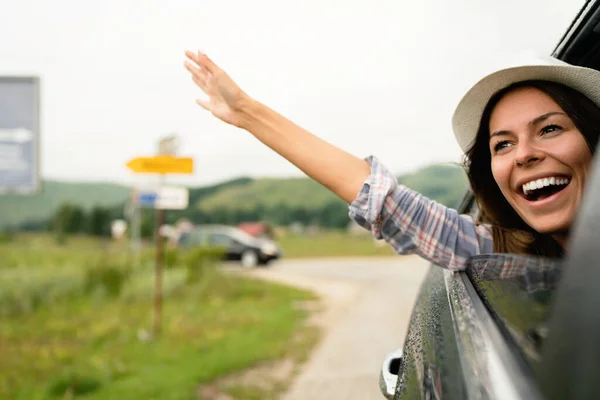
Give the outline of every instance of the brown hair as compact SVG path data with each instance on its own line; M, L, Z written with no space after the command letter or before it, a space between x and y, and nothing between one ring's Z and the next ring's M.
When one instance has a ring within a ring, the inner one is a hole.
M531 87L538 89L552 98L567 114L584 137L593 155L594 154L600 133L600 108L581 93L569 87L555 82L536 80L531 80L513 84L498 92L491 98L483 112L476 138L470 148L465 154L463 161L471 186L480 210L481 222L488 223L492 226L492 231L494 243L494 252L506 253L527 254L551 257L559 257L563 255L563 248L549 235L539 233L525 223L508 202L500 190L492 174L491 167L491 155L489 147L489 122L493 110L503 96L509 92L518 88Z

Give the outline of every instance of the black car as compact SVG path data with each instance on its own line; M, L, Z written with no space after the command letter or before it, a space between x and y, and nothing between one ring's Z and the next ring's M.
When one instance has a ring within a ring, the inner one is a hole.
M413 311L403 349L392 352L382 365L380 384L383 395L390 399L502 399L535 400L600 399L600 158L596 157L583 202L570 236L569 251L565 259L553 259L507 254L490 254L473 257L468 263L466 271L457 273L432 265L423 283ZM554 51L553 56L570 63L600 70L600 0L587 2ZM477 217L478 211L471 193L467 193L457 211Z
M223 225L205 225L197 228L190 232L184 233L179 240L179 245L183 247L195 247L200 246L223 247L225 250L225 258L228 260L234 260L239 261L243 267L250 268L260 265L265 265L274 260L278 259L282 256L282 252L280 248L274 241L263 238L257 238L235 227Z

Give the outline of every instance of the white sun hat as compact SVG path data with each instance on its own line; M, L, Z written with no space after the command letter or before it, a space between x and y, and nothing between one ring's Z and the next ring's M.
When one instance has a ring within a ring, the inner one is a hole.
M456 108L452 119L452 123L455 136L461 148L465 152L470 148L476 136L484 109L492 96L499 91L514 83L529 80L545 80L560 83L579 91L600 107L600 71L589 68L574 66L550 56L535 55L530 53L521 55L518 59L513 60L511 64L486 76L474 85L463 97Z

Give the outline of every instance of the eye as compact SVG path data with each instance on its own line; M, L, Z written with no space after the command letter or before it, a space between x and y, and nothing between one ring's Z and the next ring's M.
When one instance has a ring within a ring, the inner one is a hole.
M561 129L563 128L558 125L554 124L549 124L551 125L544 126L541 131L542 134L546 134L555 132L563 130Z
M507 140L503 141L500 141L494 145L493 150L494 148L494 152L498 152L504 149L510 145L509 141L505 141Z

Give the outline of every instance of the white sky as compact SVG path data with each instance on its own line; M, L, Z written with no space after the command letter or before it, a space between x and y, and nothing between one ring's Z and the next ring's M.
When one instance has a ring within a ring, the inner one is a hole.
M148 179L129 172L124 163L134 157L154 154L158 138L175 131L183 138L182 155L194 157L196 172L188 177L175 177L171 180L198 186L240 176L300 176L301 172L253 138L250 134L222 123L194 103L200 95L182 66L184 49L203 49L229 73L246 92L316 134L358 156L377 155L393 172L402 173L433 162L460 161L460 151L452 134L450 120L457 101L472 84L505 58L524 50L550 53L585 0L369 0L316 0L294 1L268 0L109 0L87 1L63 0L0 0L0 75L39 75L42 82L42 173L45 179L130 182Z

